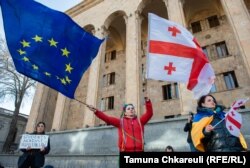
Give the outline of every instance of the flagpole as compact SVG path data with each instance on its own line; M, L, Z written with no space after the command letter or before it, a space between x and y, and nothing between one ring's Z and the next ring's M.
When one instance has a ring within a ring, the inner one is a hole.
M212 127L214 128L224 120L225 120L226 117L225 117L222 119L217 123Z
M225 119L227 116L229 112L233 111L237 112L236 109L237 109L244 105L249 99L250 98L245 98L247 99L240 99L235 101L228 112L226 113L225 117L213 126L213 128L214 128L224 120L225 120Z
M89 105L84 102L80 101L81 100L73 99L84 105L89 106Z

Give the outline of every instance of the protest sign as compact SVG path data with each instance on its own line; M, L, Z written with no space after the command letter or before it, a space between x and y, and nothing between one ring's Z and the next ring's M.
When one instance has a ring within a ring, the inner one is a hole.
M48 135L44 135L30 134L23 134L20 142L19 149L27 149L28 147L32 149L39 149L43 147L46 147L48 144L48 140L49 136Z

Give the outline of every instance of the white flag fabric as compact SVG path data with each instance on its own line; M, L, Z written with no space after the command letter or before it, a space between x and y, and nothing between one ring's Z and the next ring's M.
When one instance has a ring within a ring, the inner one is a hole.
M234 102L231 107L229 111L226 115L225 121L226 125L227 128L230 133L235 136L238 137L240 136L240 129L242 125L242 117L240 113L235 110L239 108L239 107L244 105L249 99L250 98L245 98L247 99L240 99Z
M227 113L225 121L226 122L226 126L229 132L233 135L237 137L239 137L240 133L240 129L242 124L242 119L241 114L240 114L236 111L233 109L229 109L231 110Z
M174 22L165 19L158 16L154 14L149 13L148 53L147 58L147 71L146 78L150 79L166 81L179 82L188 83L187 88L193 91L194 95L197 99L203 95L208 94L214 82L215 77L214 72L207 58L200 47L196 40L193 36L187 29L180 25Z
M235 110L236 110L245 104L249 99L250 98L241 98L243 99L239 99L234 102L231 107Z

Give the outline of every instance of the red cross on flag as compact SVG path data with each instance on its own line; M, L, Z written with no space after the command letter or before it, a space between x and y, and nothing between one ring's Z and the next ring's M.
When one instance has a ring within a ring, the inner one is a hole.
M240 130L242 123L242 117L240 113L235 110L239 108L239 107L244 105L249 99L250 98L245 98L247 99L240 99L234 102L230 109L228 113L226 114L225 119L226 126L229 132L233 135L237 137L241 136L240 135Z
M149 28L148 41L147 72L146 78L149 79L177 82L183 82L188 84L187 88L193 91L195 99L203 95L208 94L214 82L215 77L214 72L211 65L196 40L190 32L182 26L174 22L165 19L153 14L149 13Z
M225 119L226 123L226 126L229 132L233 135L237 137L239 137L240 133L240 129L242 124L242 119L241 114L236 111L232 109L230 109L230 110L227 114Z
M245 104L249 99L250 98L244 98L240 99L236 100L238 101L233 102L232 106L231 107L235 110L239 109L239 108Z

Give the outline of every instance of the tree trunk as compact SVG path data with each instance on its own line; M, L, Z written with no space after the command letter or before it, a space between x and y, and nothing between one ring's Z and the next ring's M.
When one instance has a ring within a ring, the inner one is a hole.
M19 112L20 108L21 102L18 102L17 106L15 108L13 116L11 122L9 131L5 142L3 146L2 152L5 153L6 153L10 152L10 148L12 144L12 140L13 141L16 130L16 128L18 117Z

